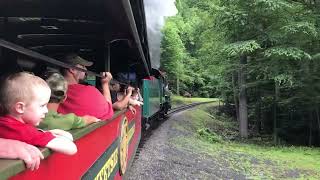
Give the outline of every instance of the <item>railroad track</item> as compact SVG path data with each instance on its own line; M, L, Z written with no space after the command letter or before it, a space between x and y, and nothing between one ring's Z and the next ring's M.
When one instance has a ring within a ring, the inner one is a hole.
M141 141L139 146L143 146L145 141L149 138L154 130L155 130L164 122L172 115L179 112L189 109L190 109L196 106L210 103L217 102L215 101L207 101L209 102L204 102L194 103L178 106L180 107L172 108L165 116L165 118L156 120L151 124L151 127L146 130L143 130L142 133Z
M209 101L207 102L192 103L190 104L184 105L171 109L167 114L167 116L171 115L175 113L183 111L194 107L199 105L211 103L215 102L217 101Z

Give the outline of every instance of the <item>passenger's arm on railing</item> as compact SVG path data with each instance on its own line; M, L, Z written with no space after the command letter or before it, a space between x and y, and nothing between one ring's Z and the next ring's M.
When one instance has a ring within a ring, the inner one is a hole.
M129 100L129 104L134 106L138 105L139 106L143 105L143 102L137 100L131 99Z
M64 154L71 155L75 154L77 152L77 148L75 144L70 140L67 138L63 136L57 136L49 142L46 146L48 148L53 149L51 150L56 151Z
M101 121L101 120L93 116L85 115L87 116L83 116L83 118L85 122L86 126L87 125L97 122Z
M73 137L72 134L66 131L59 129L51 129L53 130L48 130L55 136L61 136L70 140L71 141L73 141Z
M38 169L40 164L40 159L43 159L44 157L38 148L36 147L20 141L8 139L4 139L0 138L0 158L16 159L20 159L24 161L26 164L27 168L34 170Z

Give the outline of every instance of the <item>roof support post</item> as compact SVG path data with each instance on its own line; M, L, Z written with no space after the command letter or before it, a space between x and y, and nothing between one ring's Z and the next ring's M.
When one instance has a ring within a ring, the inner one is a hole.
M136 26L135 20L133 14L130 2L128 1L130 0L122 0L122 3L125 9L126 14L130 23L131 30L134 37L135 43L136 43L141 56L143 62L148 76L150 76L150 68L147 63L146 60L142 47L141 43Z

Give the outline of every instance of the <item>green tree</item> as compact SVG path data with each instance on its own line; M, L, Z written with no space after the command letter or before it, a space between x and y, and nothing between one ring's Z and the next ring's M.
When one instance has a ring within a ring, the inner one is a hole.
M161 56L162 62L161 60L161 65L166 71L168 73L169 81L174 81L175 83L176 89L176 93L179 94L180 82L184 77L184 66L182 62L185 57L185 51L184 46L180 38L178 29L175 22L169 19L166 24L163 30L164 37L163 37L161 45L162 46L161 51L162 51Z
M181 67L179 72L180 86L185 90L201 96L218 96L224 99L226 104L234 104L241 137L248 137L248 127L253 127L255 134L266 133L273 134L275 143L282 141L304 144L320 144L319 87L320 72L318 72L320 55L318 51L320 46L319 36L320 12L320 2L316 0L309 1L303 0L252 0L248 1L236 0L205 0L201 1L191 0L178 0L177 5L179 12L177 16L169 19L167 28L172 29L176 35L169 44L175 44L181 53L164 54L162 61L167 63L172 61L172 66L168 69L175 70ZM170 58L176 55L182 57L177 65L173 63L178 58ZM163 42L163 49L167 48Z

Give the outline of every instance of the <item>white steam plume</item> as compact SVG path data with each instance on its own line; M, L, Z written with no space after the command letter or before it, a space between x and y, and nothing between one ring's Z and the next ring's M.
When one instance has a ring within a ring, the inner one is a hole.
M162 36L161 31L161 30L164 25L165 21L165 17L177 15L177 10L175 4L175 0L144 0L145 8L146 21L147 27L148 39L151 61L152 68L159 68L160 66L160 45Z

